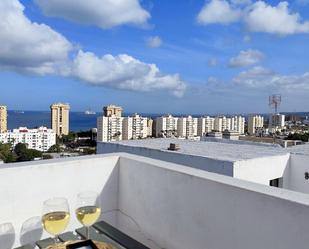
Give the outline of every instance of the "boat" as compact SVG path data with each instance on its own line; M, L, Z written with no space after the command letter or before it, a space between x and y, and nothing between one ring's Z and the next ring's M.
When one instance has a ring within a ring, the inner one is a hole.
M92 112L89 108L89 110L87 110L83 113L86 115L94 115L97 113L93 111Z

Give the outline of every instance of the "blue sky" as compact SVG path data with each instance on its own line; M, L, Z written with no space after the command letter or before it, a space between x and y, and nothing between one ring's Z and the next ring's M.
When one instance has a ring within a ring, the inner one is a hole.
M74 8L70 8L71 0L64 1L56 0L3 0L0 4L0 14L5 17L0 20L0 43L4 45L0 52L0 70L1 83L0 102L8 105L9 109L36 110L47 110L50 104L57 101L69 102L74 111L90 108L94 110L101 110L102 106L111 103L122 105L127 112L214 114L219 113L245 113L268 112L268 95L279 92L283 97L282 111L309 111L309 105L309 1L299 0L289 4L281 1L219 0L182 0L176 1L156 0L119 0L119 6L111 6L110 0L87 0L87 11L82 0L75 0Z

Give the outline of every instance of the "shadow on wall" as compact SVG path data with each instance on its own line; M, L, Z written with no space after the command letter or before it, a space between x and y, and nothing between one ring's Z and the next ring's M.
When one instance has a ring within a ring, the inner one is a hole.
M162 249L162 247L155 242L151 237L151 235L147 234L138 223L135 218L126 213L126 210L121 210L119 206L119 198L121 198L121 193L119 192L120 178L120 172L121 168L119 164L118 166L114 168L107 181L103 187L99 196L99 201L101 208L101 214L98 221L104 221L115 227L124 233L151 248L156 249Z
M20 244L23 245L29 244L30 245L34 248L35 246L35 242L40 240L42 236L43 232L43 230L41 222L41 217L37 216L30 218L23 223L20 233Z
M5 224L0 224L0 241L1 249L11 249L14 243L15 239L15 231L13 226L12 223L3 223Z

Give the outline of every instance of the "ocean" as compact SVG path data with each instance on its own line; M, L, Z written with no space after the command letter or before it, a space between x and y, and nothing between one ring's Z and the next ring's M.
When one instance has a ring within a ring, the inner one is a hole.
M49 111L26 111L22 112L12 111L8 111L8 129L12 129L16 128L21 127L33 128L41 126L51 127L51 119ZM70 112L70 131L85 131L96 127L96 118L101 114L99 113L95 115L87 115L81 112Z
M33 128L41 126L51 127L51 122L50 111L22 111L24 112L16 111L8 111L8 129L12 129L16 128L21 127ZM96 121L97 117L102 115L102 113L98 113L94 115L87 115L82 112L74 112L70 111L70 130L75 132L82 131L86 131L96 127ZM143 114L144 116L149 117L155 118L160 115L152 114ZM123 114L126 115L132 115L130 114Z
M20 127L34 128L36 127L43 126L50 127L50 111L26 111L22 112L14 111L8 111L8 128L12 129ZM96 127L96 120L98 116L102 115L102 113L98 113L94 115L87 115L82 112L74 112L70 111L70 130L75 132L82 131L86 131ZM150 117L154 119L163 114L153 114L141 113L141 115L146 117ZM300 113L294 113L296 115L303 117L309 116L309 112L304 112ZM124 113L123 116L133 115L130 113ZM294 114L292 113L282 113L288 115ZM268 114L261 114L267 118ZM198 117L202 115L192 115L195 117ZM246 117L248 115L242 114ZM177 116L182 116L180 115L174 115Z

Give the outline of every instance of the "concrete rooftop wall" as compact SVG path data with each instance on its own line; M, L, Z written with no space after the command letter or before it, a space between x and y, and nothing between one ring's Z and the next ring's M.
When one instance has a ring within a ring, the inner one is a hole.
M302 249L308 249L309 213L309 196L291 191L269 187L180 165L124 153L117 154L93 156L70 159L5 165L0 168L0 214L0 223L11 222L16 230L12 234L16 246L30 238L48 237L37 227L23 226L27 220L32 219L30 224L38 224L32 221L40 222L43 201L53 196L63 196L68 198L71 208L71 221L68 230L73 230L80 225L74 216L76 196L80 191L89 190L100 192L101 206L103 210L102 218L154 249L162 248L177 249L221 249L225 248L234 249L289 249L293 248ZM3 244L4 237L0 235L0 248L4 249ZM112 211L117 211L117 215L113 216L107 214Z
M194 168L200 169L211 172L225 175L229 176L233 176L233 162L224 160L217 160L200 156L194 155L189 155L175 152L163 151L155 149L151 149L142 147L128 146L115 143L98 143L97 148L97 154L103 153L102 154L119 152L123 152L137 155L147 157L177 164L185 165Z
M267 157L262 157L248 160L238 161L234 163L234 177L240 179L266 185L270 185L270 180L283 177L286 171L289 166L290 160L289 162L290 154L282 155ZM285 185L285 188L288 188L288 185Z
M119 208L127 213L138 225L149 240L156 241L160 248L179 249L193 248L198 249L221 249L225 248L234 249L289 249L293 248L302 249L308 249L309 213L309 197L306 195L243 181L232 178L182 166L146 159L141 161L121 156L120 160L119 193Z
M4 241L0 239L0 249L6 249L4 243L10 244L13 240L15 245L24 244L50 236L46 233L42 234L43 230L40 226L41 222L42 209L42 205L45 200L55 197L64 197L68 199L70 207L71 215L68 231L81 226L75 217L76 201L77 194L82 191L97 191L100 195L100 200L103 211L117 209L118 205L118 156L110 156L105 158L101 156L99 157L88 157L69 159L52 160L44 162L35 162L11 164L5 164L0 167L0 233L1 235L1 224L6 223L12 223L15 231Z
M286 185L284 187L291 190L295 191L309 194L309 180L305 178L305 172L309 172L309 155L293 154L291 154L290 160L290 164L286 171L284 176L285 182Z

